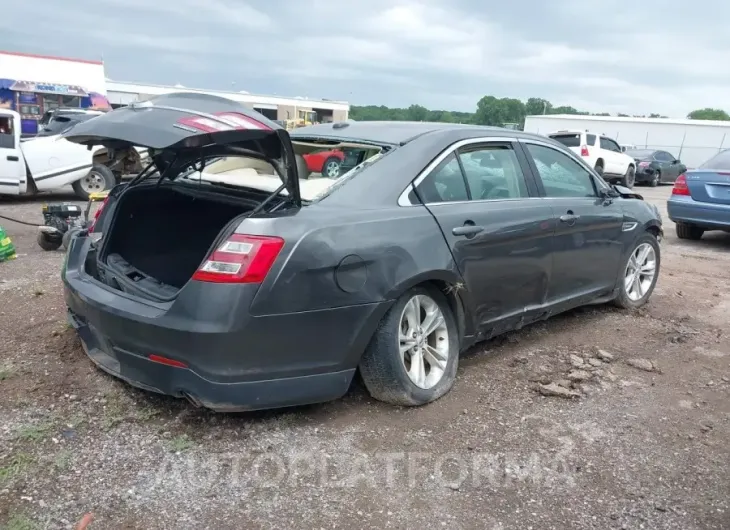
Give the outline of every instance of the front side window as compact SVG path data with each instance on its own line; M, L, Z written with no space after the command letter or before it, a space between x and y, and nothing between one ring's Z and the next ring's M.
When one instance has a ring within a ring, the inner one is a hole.
M15 149L14 119L10 116L0 117L0 148L11 149Z
M459 150L459 155L469 188L472 200L495 200L524 198L529 197L525 178L515 153L510 146L500 145L492 145L490 146L477 146Z
M596 135L592 134L587 134L586 137L587 140L586 141L588 146L595 146L596 142Z
M616 152L621 152L621 150L617 143L610 139L609 138L601 137L600 142L600 148Z
M596 193L592 175L586 168L566 154L548 147L528 143L526 146L535 163L547 197L595 197Z
M674 161L674 157L668 153L662 151L658 151L655 155L655 159L659 161L666 162L672 162Z

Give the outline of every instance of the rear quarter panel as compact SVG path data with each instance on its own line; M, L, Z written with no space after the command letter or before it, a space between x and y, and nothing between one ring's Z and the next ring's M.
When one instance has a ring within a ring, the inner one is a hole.
M354 305L391 301L412 285L426 279L440 279L454 284L461 281L450 251L436 222L426 208L406 208L394 207L375 210L346 211L339 208L330 209L322 204L305 208L293 218L260 218L243 220L237 232L284 237L286 244L279 259L261 286L251 307L252 314L257 315L310 311Z

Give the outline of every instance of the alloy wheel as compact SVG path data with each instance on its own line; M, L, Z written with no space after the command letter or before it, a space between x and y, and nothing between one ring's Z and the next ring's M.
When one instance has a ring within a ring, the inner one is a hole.
M640 300L644 297L651 287L656 273L656 253L653 247L648 243L642 243L632 252L627 265L624 280L624 289L629 299L635 302Z
M401 360L409 378L418 387L424 389L430 389L439 383L443 377L449 360L449 349L448 330L444 316L438 304L428 296L419 294L412 297L405 306L401 315L399 334L399 349Z
M335 178L339 176L340 170L340 164L334 161L330 161L326 166L324 171L325 175L329 178Z

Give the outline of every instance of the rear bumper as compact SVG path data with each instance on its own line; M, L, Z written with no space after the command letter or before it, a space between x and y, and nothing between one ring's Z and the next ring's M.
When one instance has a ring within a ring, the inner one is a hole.
M217 411L241 411L302 405L337 399L347 392L360 358L380 320L392 303L384 302L282 314L251 315L249 311L258 286L250 285L232 286L190 282L173 302L158 304L130 297L101 284L83 272L81 262L83 238L75 238L70 246L63 275L64 295L71 325L77 330L87 354L101 369L140 388L177 397L184 397L198 404ZM180 362L182 366L171 366L150 360L150 354Z
M91 326L78 316L69 311L68 316L69 322L77 331L87 355L100 369L140 389L185 399L197 405L221 412L233 412L293 406L329 401L343 396L349 388L355 369L351 369L328 373L286 378L231 382L218 382L209 380L189 368L172 367L152 361L147 357L112 346Z
M698 202L689 197L681 196L672 196L667 203L667 212L669 217L673 222L690 224L709 229L725 230L730 228L730 205L714 204L710 203Z

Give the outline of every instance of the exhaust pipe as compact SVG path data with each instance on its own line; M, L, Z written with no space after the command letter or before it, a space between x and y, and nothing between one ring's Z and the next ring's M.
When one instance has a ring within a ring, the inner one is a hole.
M187 392L183 391L182 393L181 391L182 396L190 403L197 408L203 408L203 404L195 397Z

